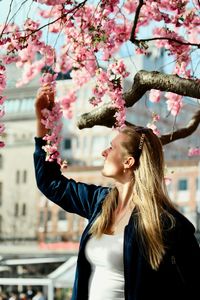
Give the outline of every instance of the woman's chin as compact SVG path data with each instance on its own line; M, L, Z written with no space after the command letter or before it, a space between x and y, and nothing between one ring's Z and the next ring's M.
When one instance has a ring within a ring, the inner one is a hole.
M107 171L103 168L101 172L104 177L109 177L108 172L105 172Z

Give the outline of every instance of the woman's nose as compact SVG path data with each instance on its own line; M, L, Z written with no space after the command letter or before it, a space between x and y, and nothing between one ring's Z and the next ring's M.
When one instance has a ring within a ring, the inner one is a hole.
M107 149L106 149L102 152L102 156L105 157L107 156Z

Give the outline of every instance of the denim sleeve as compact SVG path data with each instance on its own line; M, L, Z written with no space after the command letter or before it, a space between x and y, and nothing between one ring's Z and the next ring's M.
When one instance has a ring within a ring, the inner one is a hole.
M77 214L85 218L89 219L92 215L95 207L97 203L101 202L105 197L108 192L108 188L94 185L77 182L72 179L69 179L62 175L59 165L55 162L49 162L45 161L46 154L42 147L45 143L41 138L35 138L34 164L35 170L35 175L37 186L42 193L49 199L61 207L66 211Z

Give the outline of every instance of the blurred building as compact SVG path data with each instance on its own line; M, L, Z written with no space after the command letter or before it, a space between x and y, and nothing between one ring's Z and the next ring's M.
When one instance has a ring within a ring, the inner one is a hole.
M4 138L7 147L1 149L0 180L0 240L18 240L35 239L36 235L37 213L36 190L34 187L34 171L32 165L33 141L35 124L34 105L34 98L37 88L36 82L32 82L32 84L21 88L16 89L13 85L20 76L20 72L15 67L11 65L8 70L7 74L8 82L8 87L6 91L7 100L5 102L5 114L3 121L6 127Z
M200 200L199 169L198 160L192 159L194 160L186 161L188 160L178 161L172 160L167 162L166 178L168 179L168 185L167 185L170 198L171 198L179 210L181 212L195 225L199 232L200 230L200 226L199 219L197 214L198 210L198 205Z

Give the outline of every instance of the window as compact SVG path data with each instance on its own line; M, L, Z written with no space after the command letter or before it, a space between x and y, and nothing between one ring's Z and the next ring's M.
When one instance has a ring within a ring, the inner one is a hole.
M22 209L22 216L26 216L26 204L23 204Z
M39 220L40 226L43 226L44 222L44 211L40 211L40 219Z
M3 167L3 157L1 153L0 155L0 169L4 168Z
M17 217L19 213L19 207L18 203L15 203L15 207L13 208L15 208L14 212L14 216Z
M18 169L16 172L16 183L19 184L20 182L20 171Z
M48 211L47 220L50 221L51 221L52 214L51 211Z
M64 149L67 150L71 149L71 139L64 139Z
M66 220L66 212L64 210L60 210L58 213L58 220Z
M2 196L3 184L4 183L0 182L0 207L2 204Z
M0 216L0 235L2 233L2 229L3 219L1 215Z
M188 188L188 183L187 179L180 179L178 182L178 190L181 191L186 191Z
M26 183L27 181L27 171L25 169L23 172L23 183Z

